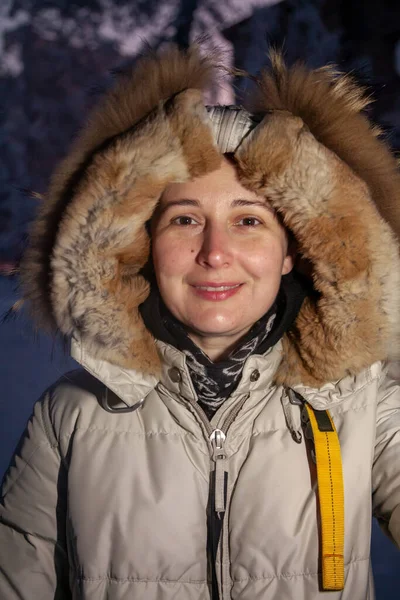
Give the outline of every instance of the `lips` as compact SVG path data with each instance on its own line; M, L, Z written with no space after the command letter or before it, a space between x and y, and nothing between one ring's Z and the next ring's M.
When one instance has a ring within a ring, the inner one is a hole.
M226 291L240 286L242 284L235 284L233 285L218 285L220 286L212 285L206 285L194 286L199 289L209 291Z
M197 296L205 300L212 301L221 301L230 298L240 290L243 284L242 283L226 282L200 282L190 285Z

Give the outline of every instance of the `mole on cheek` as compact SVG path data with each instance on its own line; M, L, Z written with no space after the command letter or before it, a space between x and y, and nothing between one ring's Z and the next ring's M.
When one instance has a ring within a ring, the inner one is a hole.
M194 249L191 249L191 253L194 253Z

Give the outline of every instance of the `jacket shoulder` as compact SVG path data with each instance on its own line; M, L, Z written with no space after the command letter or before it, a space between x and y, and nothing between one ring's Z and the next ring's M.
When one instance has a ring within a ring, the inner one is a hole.
M107 390L106 386L95 377L83 369L78 369L67 373L63 376L47 390L41 400L43 410L47 414L53 430L57 438L61 435L65 435L73 431L77 423L82 421L83 418L90 423L98 412L103 413L102 403L102 399Z
M83 368L78 368L62 375L56 382L47 389L46 394L52 399L53 403L62 401L67 398L71 401L81 401L88 398L99 398L101 394L105 389L105 385L98 379Z
M354 375L347 375L341 379L324 384L317 388L301 385L293 387L304 396L314 409L319 410L323 410L330 409L337 406L342 409L350 407L354 408L358 405L354 402L361 397L365 399L370 403L375 403L379 402L379 389L383 382L387 381L388 377L388 365L382 361L378 361Z

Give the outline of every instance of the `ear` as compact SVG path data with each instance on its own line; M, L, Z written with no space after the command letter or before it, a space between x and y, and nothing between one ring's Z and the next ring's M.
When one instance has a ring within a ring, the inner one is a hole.
M288 244L287 248L286 255L283 262L281 274L285 275L292 271L294 266L297 254L297 244L295 238L291 235L289 235Z
M284 275L288 274L293 268L294 264L294 257L288 254L285 258L283 264L281 274Z

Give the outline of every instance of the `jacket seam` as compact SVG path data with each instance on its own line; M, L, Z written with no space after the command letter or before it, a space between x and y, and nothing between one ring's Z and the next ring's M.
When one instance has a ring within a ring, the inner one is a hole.
M53 445L49 442L42 442L34 447L26 460L21 457L24 464L17 472L15 477L7 481L6 490L3 497L5 498L10 492L14 486L20 479L25 470L31 463L32 459L39 449L46 447L54 450L54 449L58 447ZM11 471L10 476L11 478Z
M341 395L339 401L333 401L332 404L326 403L328 404L324 407L329 410L341 406L341 403L353 397L357 394L361 392L366 388L370 386L373 382L381 380L381 376L377 374L377 375L371 377L364 383L359 387L357 387L345 394ZM319 388L315 393L313 388L310 392L309 396L311 396L310 401L311 405L314 396L320 396L324 394ZM307 391L304 391L304 395L306 400L308 400L307 395ZM348 410L352 410L350 406ZM303 388L306 390L308 388Z
M348 408L338 406L336 410L336 407L332 407L332 409L327 408L328 410L332 410L333 415L343 415L347 413L353 412L356 413L369 408L373 406L376 407L378 403L371 401L362 405L351 407L346 407Z
M66 550L61 542L48 536L43 535L30 530L22 529L17 525L5 518L0 514L0 524L2 524L15 532L20 535L26 536L27 535L53 545L64 553L65 557L67 554Z
M248 581L270 580L279 579L290 579L296 577L312 576L316 576L321 575L321 571L311 572L313 571L305 571L298 573L282 573L269 576L259 576L261 577L254 576L250 576L246 578L236 579L232 579L232 583L240 583ZM363 558L357 558L350 561L344 567L349 567L353 564L361 562L370 561L370 556Z
M208 580L186 580L152 579L143 579L130 577L126 578L119 578L107 576L96 577L92 577L78 576L76 580L84 582L89 582L108 581L112 583L122 583L126 582L135 583L161 583L174 584L178 583L189 584L208 584Z
M45 400L47 404L49 398L47 394L45 399L41 401L40 406L41 412L42 426L49 444L54 448L58 447L57 437L54 431L50 432L47 421L47 417L50 422L51 422L50 416L48 415L48 411L49 410L45 411ZM47 411L47 415L45 414Z
M278 432L287 431L287 427L282 426L281 428L275 428L258 430L254 430L251 432L250 437L255 437L261 435L265 435Z
M379 407L387 405L390 407L391 407L390 397L386 397L386 395L379 403ZM391 416L395 415L396 414L400 411L400 407L396 407L391 409Z
M329 405L326 410L330 410L334 411L334 415L340 415L345 414L352 411L355 413L362 411L376 405L372 403L366 403L366 404L354 407L350 407L347 409L342 409L336 410L335 407L329 408ZM253 430L252 435L258 435L264 433L279 432L287 429L287 427L284 426L280 427L267 429ZM400 410L400 408L393 410Z
M64 458L61 453L59 441L52 421L50 416L49 409L49 403L50 397L47 393L46 397L47 411L45 411L45 403L43 400L41 403L41 416L44 430L49 443L51 448L54 452L57 458L60 462L60 467L68 468Z
M185 437L189 435L189 432L182 432L184 433L177 432L154 431L146 432L140 432L132 430L124 430L102 427L92 426L87 427L75 427L73 431L91 431L112 432L118 434L132 434L138 436L144 437L161 436L168 436ZM72 432L59 437L67 437L71 436L73 432Z
M81 355L79 362L84 368L86 370L98 381L103 385L103 387L110 390L117 395L120 400L126 404L126 403L122 398L113 388L108 385L104 384L101 380L99 376L87 363L84 353L83 348L81 344L79 344ZM151 391L153 391L154 390L156 386L154 386ZM144 395L147 395L151 392L146 392L148 393Z

